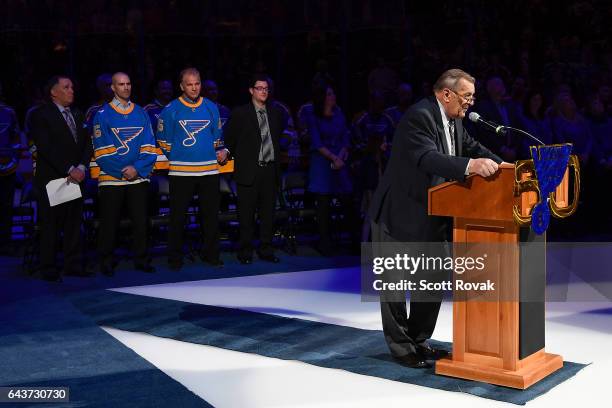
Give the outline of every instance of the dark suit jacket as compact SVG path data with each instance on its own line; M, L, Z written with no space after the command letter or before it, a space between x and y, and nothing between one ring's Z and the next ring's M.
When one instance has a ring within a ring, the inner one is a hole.
M261 138L257 116L253 103L248 103L233 110L229 119L224 128L224 141L226 146L235 160L234 165L234 179L237 183L245 185L252 185L254 181L261 143ZM272 106L268 105L266 109L269 123L269 128L274 148L275 164L274 162L278 187L280 178L280 152L279 139L283 129L281 113Z
M77 130L77 140L76 144L68 125L62 114L54 103L47 103L35 110L31 116L31 135L36 146L37 154L35 181L40 192L46 192L45 186L51 180L67 176L71 166L76 167L80 164L88 167L93 151L91 139L83 127L84 117L79 110L71 108Z
M444 238L448 220L444 217L435 217L427 215L428 199L428 189L449 180L464 180L466 167L470 158L490 158L500 164L502 160L472 138L463 127L461 120L456 120L456 156L450 156L447 144L440 109L434 96L421 100L410 108L402 118L396 130L390 160L373 198L370 209L371 220L386 226L390 235L398 241L413 242L438 241Z

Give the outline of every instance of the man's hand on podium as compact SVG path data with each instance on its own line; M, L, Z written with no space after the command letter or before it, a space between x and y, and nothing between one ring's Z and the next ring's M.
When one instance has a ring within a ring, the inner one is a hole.
M468 168L469 174L477 174L483 177L488 177L492 175L498 171L499 165L494 161L490 159L486 158L479 158L470 160Z

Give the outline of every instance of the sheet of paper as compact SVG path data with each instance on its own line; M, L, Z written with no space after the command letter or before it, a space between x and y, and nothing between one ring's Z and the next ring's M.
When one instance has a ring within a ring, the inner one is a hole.
M49 198L50 206L54 206L70 201L77 199L81 197L81 191L78 184L72 183L67 182L67 178L61 178L59 179L52 180L46 184L47 193Z

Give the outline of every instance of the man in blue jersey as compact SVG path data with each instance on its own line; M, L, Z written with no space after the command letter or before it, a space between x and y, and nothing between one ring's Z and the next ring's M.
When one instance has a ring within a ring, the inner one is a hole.
M170 103L162 112L159 119L157 131L157 141L169 161L170 221L168 244L168 262L171 269L178 270L182 267L183 249L183 232L186 212L194 194L198 195L200 222L204 235L204 246L201 250L200 255L203 261L213 266L222 267L223 263L219 256L218 214L220 202L219 179L219 165L227 160L227 151L221 146L222 134L222 125L216 104L209 100L200 96L201 88L201 74L194 68L187 68L180 72L180 86L182 95Z
M114 93L114 99L105 105L96 113L93 123L93 134L94 156L100 168L100 174L98 179L99 189L99 211L100 225L98 237L98 253L101 273L111 277L114 273L113 252L117 227L120 220L124 201L126 200L132 223L132 246L135 268L145 272L153 272L154 268L150 264L147 243L147 204L149 177L156 159L155 141L148 115L141 107L130 101L131 91L131 83L128 74L118 72L113 75L111 87Z
M0 253L10 253L9 246L11 241L12 213L17 168L19 159L19 152L15 147L19 142L19 137L20 133L17 118L14 109L7 105L2 100L2 90L0 86Z

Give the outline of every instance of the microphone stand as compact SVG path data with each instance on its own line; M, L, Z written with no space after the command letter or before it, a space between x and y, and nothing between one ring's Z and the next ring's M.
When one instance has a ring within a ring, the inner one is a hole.
M527 136L531 139L535 141L540 145L546 145L542 141L537 138L529 133L523 130L516 128L508 126L501 126L502 129L506 129L521 133Z

